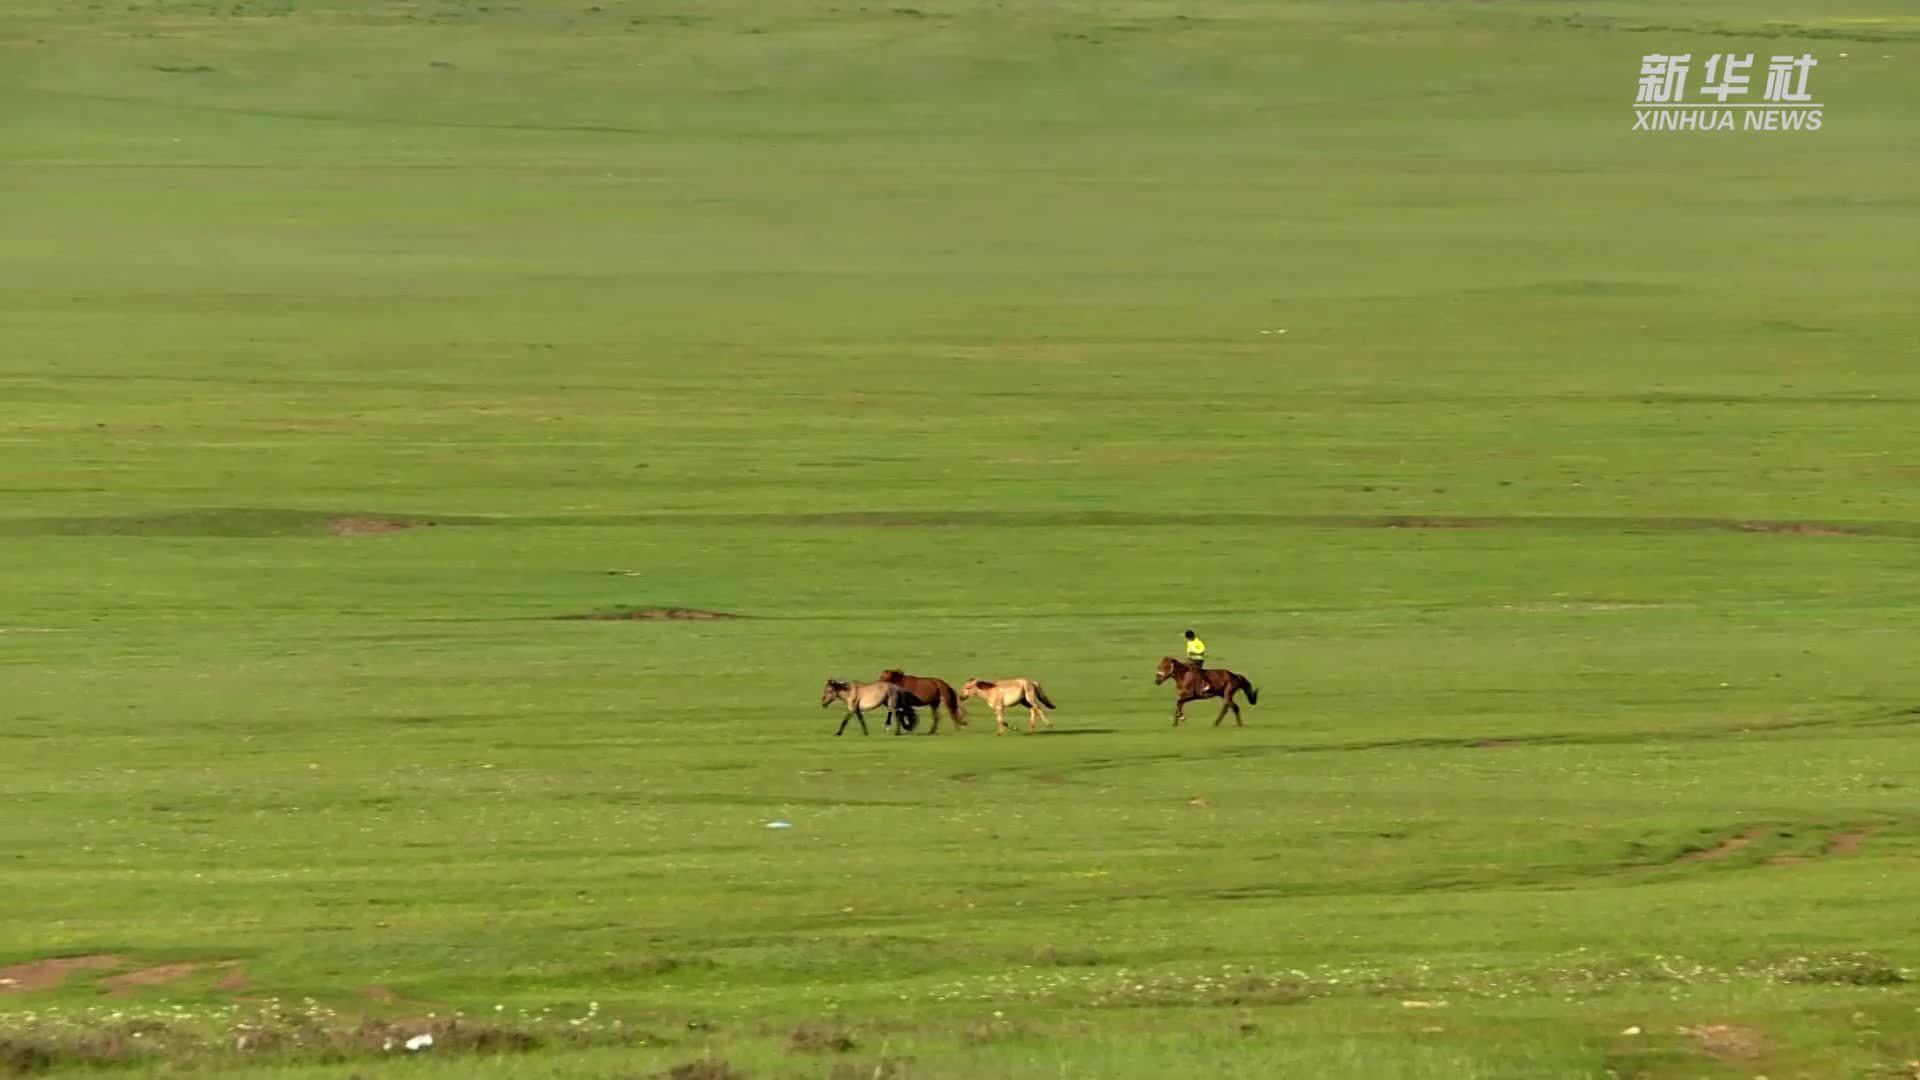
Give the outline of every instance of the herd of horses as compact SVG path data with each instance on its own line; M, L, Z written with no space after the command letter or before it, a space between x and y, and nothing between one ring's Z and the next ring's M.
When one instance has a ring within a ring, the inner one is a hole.
M928 734L938 733L941 709L945 707L956 729L967 727L963 700L978 697L994 710L998 734L1006 733L1005 709L1027 707L1030 733L1040 725L1053 726L1044 709L1058 708L1037 681L1029 678L967 679L958 693L949 682L936 677L909 675L898 669L887 669L872 683L829 678L822 689L822 709L840 700L848 709L835 734L844 735L848 722L857 720L863 735L870 734L863 715L868 710L884 710L885 725L900 736L918 728L918 708L928 708L932 719ZM1216 728L1231 710L1238 726L1244 725L1235 695L1244 693L1249 704L1257 704L1258 693L1247 677L1227 669L1208 669L1170 656L1162 658L1156 671L1155 686L1171 680L1177 689L1173 725L1185 722L1184 704L1217 696L1224 702L1214 724Z

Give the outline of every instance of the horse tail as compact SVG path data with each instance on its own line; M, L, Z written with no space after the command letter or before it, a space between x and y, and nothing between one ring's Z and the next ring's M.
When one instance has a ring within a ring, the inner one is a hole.
M1035 681L1032 685L1035 696L1039 699L1040 704L1050 709L1058 708L1053 701L1048 698L1040 684Z
M957 725L965 725L963 704L955 691L950 684L942 682L940 688L940 698Z
M1258 701L1257 691L1251 682L1243 675L1235 673L1234 677L1239 687L1246 694L1249 704L1257 705Z

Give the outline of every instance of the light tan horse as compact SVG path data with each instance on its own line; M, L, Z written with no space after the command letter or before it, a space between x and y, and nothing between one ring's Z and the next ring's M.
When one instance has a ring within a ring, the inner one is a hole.
M848 710L835 735L843 734L849 719L858 719L863 736L869 734L863 713L867 708L884 707L886 714L886 725L893 727L896 735L903 734L914 715L901 688L889 682L862 683L828 678L823 687L821 704L824 709L837 700L845 702Z
M1025 678L985 680L975 678L967 680L961 692L961 698L980 697L994 710L997 727L996 734L1003 734L1008 729L1004 717L1004 708L1024 706L1029 709L1029 731L1036 730L1036 719L1050 728L1052 724L1041 707L1057 708L1037 681Z

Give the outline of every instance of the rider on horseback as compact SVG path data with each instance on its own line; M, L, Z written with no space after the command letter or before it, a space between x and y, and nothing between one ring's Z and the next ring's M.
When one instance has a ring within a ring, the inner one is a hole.
M1188 664L1196 670L1204 669L1206 646L1203 640L1199 639L1194 630L1188 628L1185 632L1185 657Z

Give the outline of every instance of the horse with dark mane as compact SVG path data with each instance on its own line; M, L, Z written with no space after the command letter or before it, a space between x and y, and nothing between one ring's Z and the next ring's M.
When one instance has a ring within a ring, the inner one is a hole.
M1156 672L1155 685L1173 679L1177 689L1174 722L1176 727L1185 720L1184 703L1215 697L1223 698L1223 705L1214 725L1219 726L1230 709L1234 714L1237 726L1243 726L1240 708L1234 700L1234 694L1244 692L1249 704L1257 705L1257 691L1251 682L1244 676L1229 670L1198 667L1173 657L1162 657Z
M868 734L863 711L875 708L884 709L887 726L893 728L896 735L912 730L916 719L905 693L900 687L888 682L862 683L828 678L823 687L821 704L824 709L838 700L845 703L847 711L836 732L837 736L843 734L849 720L858 720L863 735Z
M879 680L899 687L909 700L907 704L928 707L933 721L928 734L937 734L940 717L940 709L944 705L952 717L956 728L964 728L967 723L961 701L951 685L940 678L908 675L897 669L889 669L881 673Z

